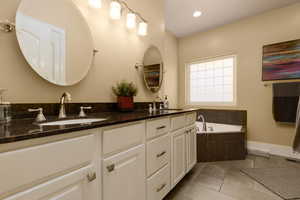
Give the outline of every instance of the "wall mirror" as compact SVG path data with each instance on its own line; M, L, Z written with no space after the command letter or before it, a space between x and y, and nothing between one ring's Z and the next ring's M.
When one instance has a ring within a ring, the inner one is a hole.
M146 86L151 92L156 93L160 90L162 85L164 73L163 72L163 61L162 56L158 48L154 46L151 46L146 52L144 56L143 65L143 69L144 81Z
M94 51L93 39L88 25L78 7L70 0L22 0L17 11L16 18L16 33L20 48L26 60L35 72L48 81L57 85L68 86L76 84L86 76L92 63Z

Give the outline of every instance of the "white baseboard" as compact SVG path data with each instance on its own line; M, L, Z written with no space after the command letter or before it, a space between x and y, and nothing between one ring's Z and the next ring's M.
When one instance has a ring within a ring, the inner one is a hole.
M248 141L247 144L247 148L249 153L254 152L259 152L260 154L271 155L275 155L289 158L300 159L300 154L293 151L292 147L288 146L278 145L265 143L250 141Z

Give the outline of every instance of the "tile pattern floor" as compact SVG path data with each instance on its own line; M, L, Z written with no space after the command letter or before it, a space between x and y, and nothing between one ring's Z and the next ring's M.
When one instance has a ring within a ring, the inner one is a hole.
M170 192L164 200L282 200L280 197L273 193L257 182L241 172L240 170L244 168L267 168L290 167L300 167L299 163L288 162L283 158L273 156L269 158L248 155L246 160L238 161L230 161L206 163L198 163L192 171Z

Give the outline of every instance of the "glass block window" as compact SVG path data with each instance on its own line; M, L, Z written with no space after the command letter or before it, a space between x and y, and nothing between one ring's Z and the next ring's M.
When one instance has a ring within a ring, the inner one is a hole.
M205 60L193 63L187 65L187 95L188 104L211 105L235 105L235 85L236 79L235 75L236 61L236 56L227 56L225 57L218 57L213 59Z

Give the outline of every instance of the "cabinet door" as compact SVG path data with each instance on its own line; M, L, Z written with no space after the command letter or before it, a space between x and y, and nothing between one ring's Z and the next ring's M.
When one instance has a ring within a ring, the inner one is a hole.
M20 193L14 195L6 198L3 200L64 200L98 200L97 195L96 175L94 169L91 167L85 167L68 174L52 180Z
M188 172L194 167L197 162L197 141L196 143L197 137L197 132L195 127L194 127L187 130L186 138L187 156L187 172Z
M178 131L173 133L172 136L172 184L173 188L185 175L186 169L186 133L185 129L182 129Z
M103 163L103 200L116 200L120 199L125 200L146 200L146 194L145 190L146 186L145 154L145 145L141 145L124 152L120 153L104 160Z

